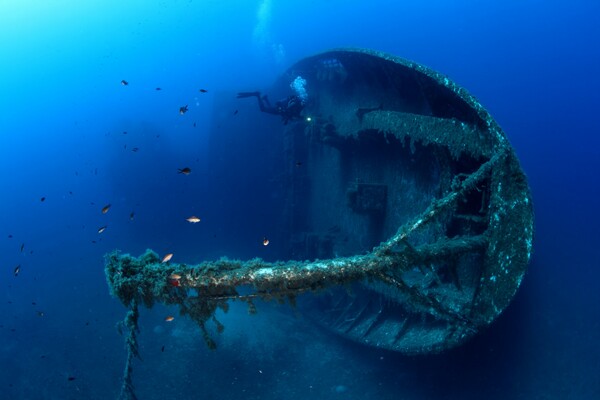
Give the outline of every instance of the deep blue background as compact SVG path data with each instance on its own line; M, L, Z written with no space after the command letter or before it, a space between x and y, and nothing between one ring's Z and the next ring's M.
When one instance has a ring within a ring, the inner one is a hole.
M252 135L252 131L227 131L233 109L214 109L215 94L269 87L277 75L299 58L335 47L368 47L412 59L448 75L478 98L506 131L530 180L535 205L536 231L532 264L515 301L488 330L464 346L443 355L413 358L357 346L322 332L285 307L259 306L259 314L250 318L239 304L223 318L226 328L218 352L208 352L189 320L162 321L170 311L160 307L142 311L141 351L145 362L136 364L135 381L141 399L180 397L271 399L289 398L468 399L585 399L600 398L600 215L600 125L598 111L600 104L600 4L596 1L319 1L71 1L26 1L0 2L0 364L0 398L43 399L113 398L118 394L125 353L114 323L124 316L124 308L109 295L103 272L103 254L116 248L136 254L147 248L176 254L174 261L196 262L221 256L270 257L258 238L252 245L228 242L224 228L237 222L207 211L220 201L211 196L208 130L223 121L223 135ZM204 218L202 224L188 225L183 219L194 213ZM190 177L176 174L183 165L194 169ZM182 117L177 110L187 103L191 110ZM107 202L113 206L105 216L99 211ZM232 172L247 168L231 160ZM95 231L104 224L109 227L100 237ZM16 264L22 265L19 277L12 276Z

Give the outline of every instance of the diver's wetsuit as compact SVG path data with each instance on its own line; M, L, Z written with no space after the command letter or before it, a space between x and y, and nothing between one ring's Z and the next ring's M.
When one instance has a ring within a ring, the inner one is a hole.
M284 99L276 102L275 106L271 105L266 95L261 96L260 92L242 92L237 94L237 98L256 97L258 101L259 107L262 112L278 115L282 117L284 124L287 124L290 120L301 119L300 115L304 107L304 104L298 95L291 95Z

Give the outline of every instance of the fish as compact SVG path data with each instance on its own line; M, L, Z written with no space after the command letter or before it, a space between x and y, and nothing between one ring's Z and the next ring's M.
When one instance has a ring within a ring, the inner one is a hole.
M107 226L103 226L99 228L97 232L99 233L97 234L100 234L104 232L107 228Z
M13 238L13 235L12 234L8 234L8 238Z
M44 202L46 199L46 197L41 197L40 200L42 202Z
M162 260L162 263L165 263L171 260L173 256L173 253L169 253L165 255Z
M37 311L37 313L39 317L43 317L45 315L43 311Z
M121 80L121 84L124 86L126 86L130 83L129 82L125 80Z
M137 147L133 147L132 150L132 152L138 152L139 150L139 148Z
M20 252L23 252L24 250L24 246L25 246L23 242L20 247Z
M76 378L73 376L68 376L67 380L70 381L74 381Z
M301 161L297 161L295 164L297 168L298 167L302 166L303 163Z
M174 317L169 315L170 316L165 317L165 321L168 322L170 322L174 320L175 319Z
M191 168L187 167L185 167L181 169L178 169L178 173L186 175L189 175L191 172Z
M237 115L238 114L238 110L236 109L233 114L233 115Z
M186 218L186 222L187 221L191 223L197 223L201 222L201 220L200 218L195 216L191 216L191 217Z
M133 212L131 212L129 216L130 221L131 220L134 220L134 217L135 213Z
M18 276L21 270L21 265L19 265L21 264L17 265L14 269L13 273L15 277Z
M169 279L176 280L177 280L181 279L181 275L180 275L176 273L172 273L169 277Z
M175 280L170 280L170 282L168 282L172 285L171 286L177 287L181 287L181 285L180 280L173 279Z
M199 92L204 93L208 92L207 91L206 89L199 89Z
M194 122L193 125L194 128L196 128L196 122Z
M269 245L270 242L268 238L264 237L263 240L263 245L265 246Z
M111 204L108 204L104 206L101 211L103 213L101 214L106 214L109 210L111 208Z
M160 91L163 90L159 87L156 87L155 89L156 91Z
M188 110L188 105L186 105L181 107L180 106L180 110L179 108L180 115L184 115Z
M164 344L161 348L161 352L164 352L165 348Z

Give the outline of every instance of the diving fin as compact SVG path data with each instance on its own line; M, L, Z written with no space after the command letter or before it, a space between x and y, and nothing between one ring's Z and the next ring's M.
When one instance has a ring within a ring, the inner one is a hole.
M257 92L239 92L236 97L237 98L257 97L261 96L260 95L260 92L256 91Z

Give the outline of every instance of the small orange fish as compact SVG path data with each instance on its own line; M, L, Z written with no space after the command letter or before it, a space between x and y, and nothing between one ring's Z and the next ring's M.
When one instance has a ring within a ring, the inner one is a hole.
M179 280L173 279L171 280L170 281L171 286L177 287L181 287L181 284Z
M187 221L191 223L198 223L202 220L200 218L195 216L191 216L191 217L186 218L186 222Z
M168 253L170 254L167 254L163 257L162 262L163 263L165 263L171 260L173 256L173 253Z
M101 211L103 213L101 214L106 214L109 210L111 208L111 204L107 204L107 205L103 207Z
M181 279L181 275L174 273L169 276L169 279L174 280L179 280Z
M103 226L98 229L98 234L100 234L104 232L107 228L107 226Z
M167 316L165 319L166 322L170 322L174 320L175 318L172 316Z
M270 244L268 243L270 243L268 238L264 237L263 240L263 245L266 246Z
M178 169L178 173L186 175L189 175L191 172L191 168L187 167L185 167L181 169Z

